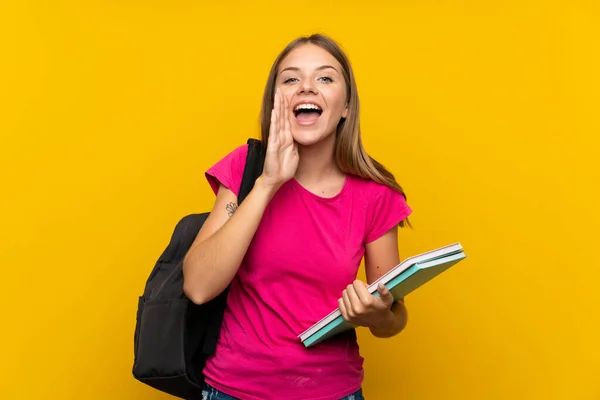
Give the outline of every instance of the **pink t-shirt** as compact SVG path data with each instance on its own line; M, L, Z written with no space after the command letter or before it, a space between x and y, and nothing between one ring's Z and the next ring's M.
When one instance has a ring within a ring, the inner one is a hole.
M338 400L358 390L363 382L363 364L354 330L306 349L297 336L335 308L343 290L355 279L365 250L365 244L378 238L410 214L411 210L399 193L383 185L359 177L348 175L340 193L333 198L322 198L308 191L293 179L282 186L268 205L243 262L231 285L216 354L208 359L204 370L207 383L219 390L237 398L252 400L284 399L289 400ZM246 144L234 150L207 171L206 176L215 194L220 183L238 195L248 148Z

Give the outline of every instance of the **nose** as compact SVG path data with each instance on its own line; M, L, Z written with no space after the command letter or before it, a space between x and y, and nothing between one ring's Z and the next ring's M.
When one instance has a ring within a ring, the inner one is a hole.
M302 81L300 85L298 85L297 94L317 94L318 92L316 86L312 80L308 79L303 81Z

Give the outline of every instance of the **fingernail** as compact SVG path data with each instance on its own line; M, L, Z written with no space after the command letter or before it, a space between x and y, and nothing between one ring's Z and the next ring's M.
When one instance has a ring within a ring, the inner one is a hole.
M278 87L276 90L277 95L278 94L280 90L279 89Z

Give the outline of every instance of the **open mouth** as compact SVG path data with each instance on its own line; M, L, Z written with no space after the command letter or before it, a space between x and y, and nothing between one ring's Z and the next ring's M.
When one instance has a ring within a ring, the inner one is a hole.
M293 111L295 117L299 124L304 125L309 125L315 122L321 115L323 111L318 105L309 103L303 103L296 106Z

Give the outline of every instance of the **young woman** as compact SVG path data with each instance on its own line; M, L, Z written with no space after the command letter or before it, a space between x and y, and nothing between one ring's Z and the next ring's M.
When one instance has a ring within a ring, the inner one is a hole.
M208 170L206 176L216 195L215 206L184 260L185 293L194 303L201 304L211 300L231 284L220 337L215 355L208 359L205 368L207 400L241 399L256 400L283 399L321 400L362 399L363 363L354 331L339 335L313 347L305 348L297 336L337 306L347 321L369 328L376 337L391 337L403 330L408 316L403 301L394 302L388 290L380 286L378 296L371 295L363 282L355 279L364 255L367 281L372 282L399 263L397 227L405 225L411 212L402 189L386 169L367 155L361 143L358 94L350 63L338 45L325 35L298 38L288 45L274 62L265 89L261 113L263 143L267 144L264 170L250 193L238 208L236 202L247 152L247 145L238 147Z

